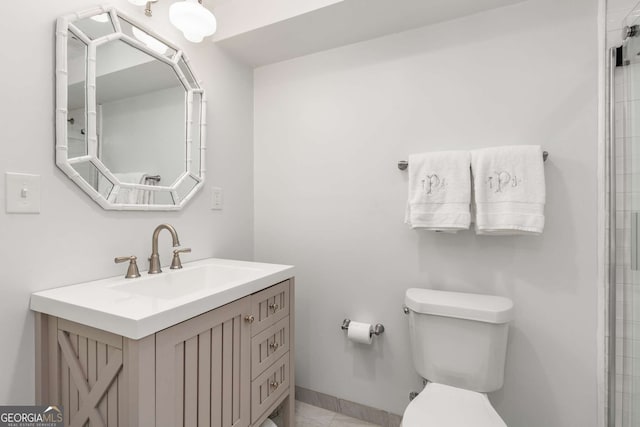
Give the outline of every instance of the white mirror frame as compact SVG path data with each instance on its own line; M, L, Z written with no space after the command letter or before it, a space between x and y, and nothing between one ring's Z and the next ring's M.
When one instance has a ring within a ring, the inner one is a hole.
M111 210L164 211L180 210L203 186L206 170L205 154L206 148L206 99L204 89L200 86L193 88L194 84L189 83L179 65L181 58L195 79L188 60L180 48L131 19L113 7L97 7L88 10L59 18L57 22L56 39L56 163L58 167L104 209ZM184 86L187 93L186 112L186 163L185 172L170 186L153 186L138 184L122 183L103 163L98 157L97 152L98 141L97 134L96 105L96 54L97 46L114 40L121 40L172 67ZM67 52L69 29L87 45L86 66L86 108L87 155L68 159L68 69ZM142 191L169 191L175 204L140 204L114 203L120 189L134 189ZM114 33L91 40L72 23L76 21L108 12L114 27ZM120 18L124 20L156 38L176 52L171 58L158 54L141 42L122 32ZM88 161L114 185L107 199L74 169L72 165ZM192 172L192 134L194 94L200 94L200 155L199 174ZM196 184L189 193L181 198L177 190L186 179L194 179Z

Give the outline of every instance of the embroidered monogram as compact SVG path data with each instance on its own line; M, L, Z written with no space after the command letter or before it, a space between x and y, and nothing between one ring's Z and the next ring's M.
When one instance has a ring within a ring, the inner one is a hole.
M501 193L502 192L509 187L517 187L521 184L522 180L515 175L513 175L506 171L497 171L486 179L490 189L497 193Z
M435 191L443 191L446 187L446 179L444 178L441 179L437 174L432 174L430 175L425 175L424 179L422 179L422 183L423 191L428 195L432 194Z

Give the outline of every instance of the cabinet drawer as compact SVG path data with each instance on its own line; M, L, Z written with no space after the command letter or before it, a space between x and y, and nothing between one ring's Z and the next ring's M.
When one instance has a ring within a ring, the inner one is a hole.
M256 335L285 317L289 315L289 297L290 281L287 280L257 293L251 296L252 306L251 312L255 319L251 326L252 336Z
M251 359L251 378L254 379L289 350L289 323L290 317L288 316L271 326L252 338Z
M253 423L284 393L288 390L290 384L289 377L289 353L287 353L251 383L251 423Z

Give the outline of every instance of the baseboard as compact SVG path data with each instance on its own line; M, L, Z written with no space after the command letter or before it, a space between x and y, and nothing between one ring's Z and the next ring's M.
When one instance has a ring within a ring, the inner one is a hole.
M343 414L358 419L385 427L399 427L401 423L401 416L385 411L357 403L342 399L329 395L301 387L295 386L295 398L302 402L334 412Z

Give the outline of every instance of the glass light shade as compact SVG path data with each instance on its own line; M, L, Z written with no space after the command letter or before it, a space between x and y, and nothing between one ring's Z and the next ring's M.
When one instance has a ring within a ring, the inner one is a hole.
M106 23L110 21L110 18L108 13L103 13L101 14L92 16L91 19L96 22L102 23Z
M135 27L132 27L132 32L136 39L137 39L143 43L148 47L154 51L160 54L165 54L168 48L169 47L155 38L142 31Z
M147 2L147 0L127 0L131 3L137 6L145 6Z
M185 0L171 4L169 11L169 18L171 23L183 33L186 39L192 42L201 42L205 36L209 36L215 33L217 25L216 18L209 10L205 8L196 0Z

